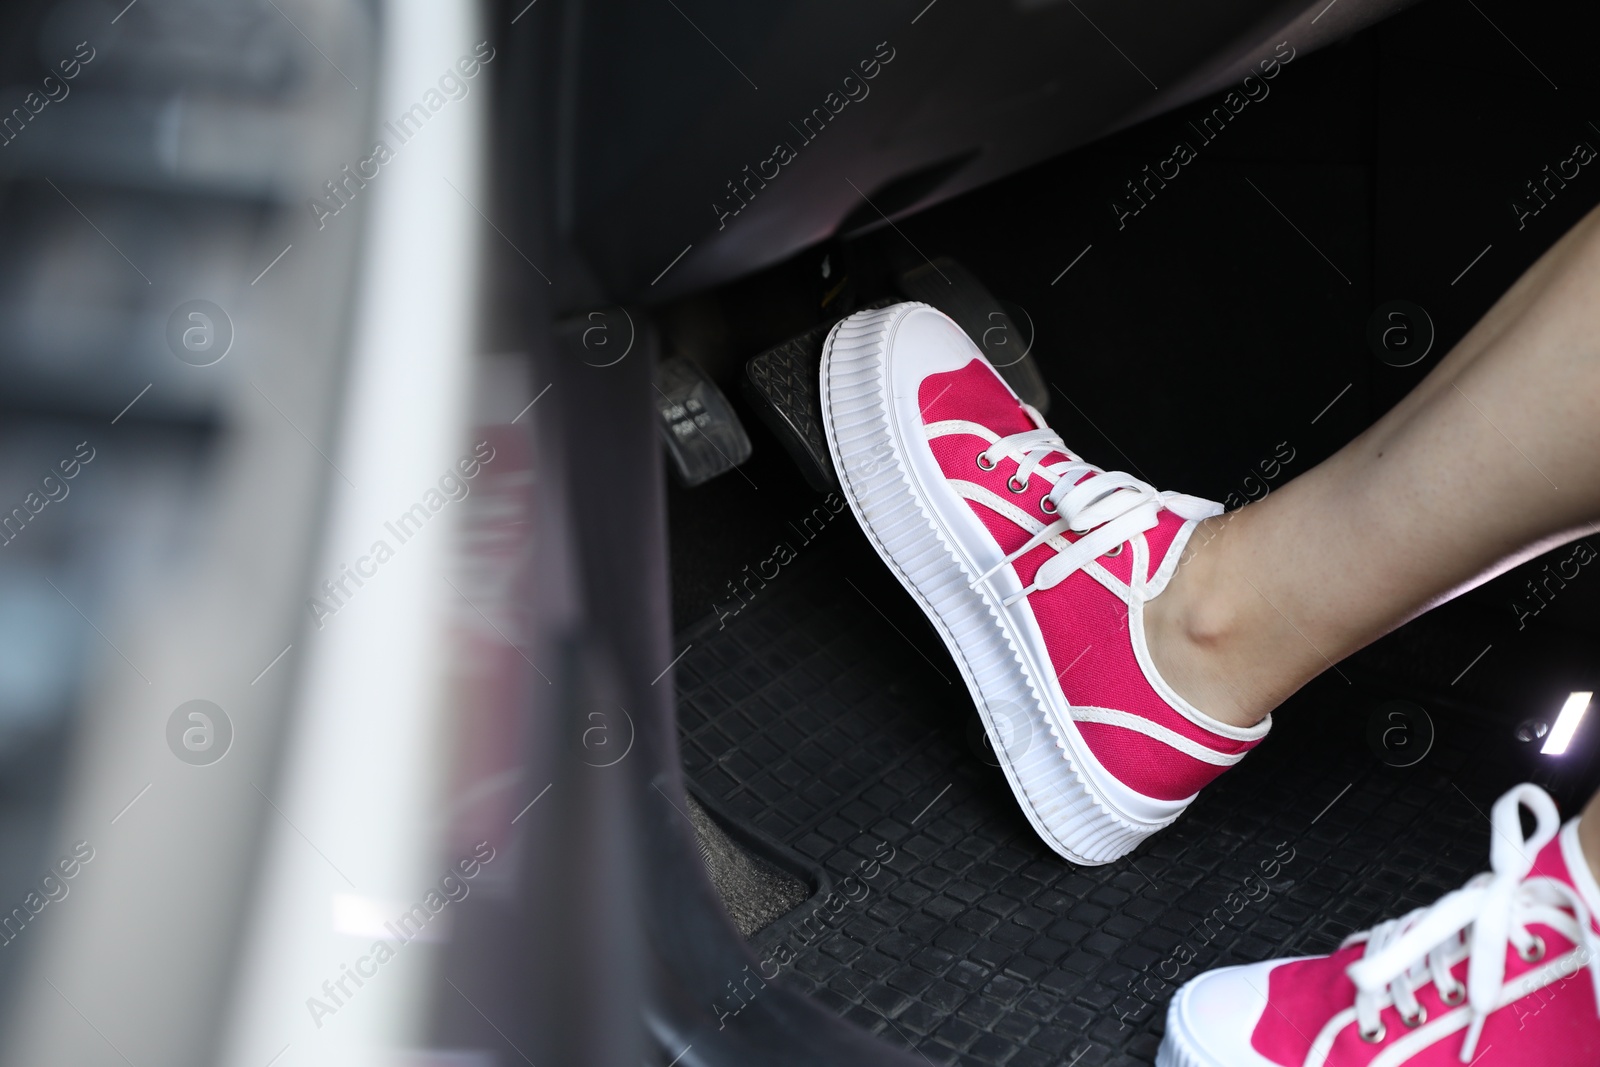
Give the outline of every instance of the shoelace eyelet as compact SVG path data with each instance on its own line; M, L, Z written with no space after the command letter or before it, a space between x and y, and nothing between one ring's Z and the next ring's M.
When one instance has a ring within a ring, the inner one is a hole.
M989 458L986 452L980 452L976 458L976 464L979 469L985 471L991 471L997 466L997 462ZM985 460L989 460L986 466Z
M1110 558L1118 556L1122 553L1125 544L1118 544L1115 548L1109 550L1103 554L1105 557Z
M1428 1017L1426 1007L1419 1004L1416 1014L1410 1016L1402 1015L1402 1021L1406 1027L1414 1029L1426 1021Z
M1533 935L1533 942L1526 951L1519 949L1519 956L1524 962L1533 963L1539 962L1545 957L1546 947L1544 940L1537 935Z
M1020 482L1014 475L1007 479L1007 487L1013 494L1019 494L1027 490L1027 483Z
M1458 1006L1466 1001L1467 991L1465 984L1458 984L1452 988L1441 992L1441 999L1446 1006Z
M1375 1044L1381 1043L1385 1039L1386 1033L1386 1026L1380 1021L1378 1027L1373 1031L1358 1030L1360 1036L1363 1041L1368 1043Z
M1049 496L1041 497L1039 504L1040 511L1048 515L1054 515L1058 513L1058 509Z

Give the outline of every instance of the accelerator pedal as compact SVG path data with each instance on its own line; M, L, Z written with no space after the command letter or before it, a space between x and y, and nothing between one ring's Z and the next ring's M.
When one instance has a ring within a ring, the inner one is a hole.
M677 356L663 360L658 366L655 378L658 425L674 470L685 487L695 487L745 462L751 455L753 444L728 399L699 366L687 357Z

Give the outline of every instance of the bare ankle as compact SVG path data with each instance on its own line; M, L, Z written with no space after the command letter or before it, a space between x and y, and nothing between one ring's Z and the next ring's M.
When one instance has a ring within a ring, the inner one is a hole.
M1222 580L1231 525L1240 511L1202 521L1191 536L1173 578L1162 594L1147 604L1145 611L1146 640L1159 673L1182 697L1207 715L1232 726L1249 727L1261 722L1272 708L1238 684L1249 680L1233 667L1240 660L1235 651L1248 637L1248 622L1236 589Z
M1180 558L1179 566L1167 591L1158 601L1167 601L1163 606L1177 637L1199 649L1218 650L1237 637L1242 625L1236 601L1221 577L1226 568L1221 559L1227 550L1229 526L1240 512L1235 511L1203 521L1196 527Z

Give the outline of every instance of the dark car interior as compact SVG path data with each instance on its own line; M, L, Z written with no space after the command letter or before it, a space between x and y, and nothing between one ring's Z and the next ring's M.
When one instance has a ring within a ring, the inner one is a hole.
M742 429L713 450L724 472L704 481L672 431L679 394L626 386L657 400L670 455L663 515L632 513L600 555L664 571L673 637L620 671L648 683L671 662L676 729L659 724L660 765L637 812L641 857L670 848L679 864L690 832L744 946L706 916L705 887L652 884L635 937L653 966L640 978L656 1043L700 1062L886 1062L881 1043L936 1064L1151 1063L1169 993L1195 970L1270 954L1326 951L1350 931L1423 902L1471 873L1484 809L1507 783L1531 776L1572 805L1595 775L1592 741L1551 760L1537 745L1562 697L1592 680L1597 600L1548 557L1522 565L1376 643L1296 695L1262 756L1200 801L1182 826L1115 865L1073 869L1041 846L1012 805L974 713L937 640L830 494L805 409L820 331L873 301L922 298L949 312L1091 458L1239 506L1320 461L1391 406L1594 198L1576 183L1531 201L1544 171L1600 135L1587 116L1586 14L1553 6L1489 13L1471 4L1427 3L1400 9L1342 5L1214 10L1188 28L1127 9L1091 13L1075 4L923 11L919 21L733 18L716 44L749 65L716 56L657 99L629 101L575 73L571 112L616 133L554 175L568 246L623 315L585 313L618 343L644 329L662 361L687 360L715 385ZM840 71L887 39L895 57L792 168L810 175L739 185L765 142L739 135L795 75L796 42L821 38ZM558 388L620 353L571 328ZM589 36L599 21L588 9L569 32L620 59L632 34ZM1154 393L1127 375L1133 356L1166 376ZM609 391L587 424L622 433ZM677 12L648 15L662 36L691 32ZM728 421L709 405L701 441ZM649 984L697 991L679 1002Z
M1430 901L1478 871L1487 807L1510 783L1534 780L1572 811L1600 777L1600 738L1591 722L1560 756L1540 751L1566 694L1596 687L1600 582L1567 546L1513 568L1379 640L1293 696L1261 751L1203 794L1183 820L1120 862L1075 868L1039 841L1012 801L982 726L936 634L880 562L838 496L816 414L817 356L826 330L852 311L912 298L954 317L1015 387L1090 461L1235 507L1266 496L1358 435L1420 380L1527 266L1600 198L1600 176L1557 169L1600 146L1595 11L1581 5L1465 0L1107 4L1077 0L741 5L510 0L485 13L494 43L480 349L520 354L530 389L525 557L503 577L528 627L514 714L492 734L548 792L522 812L510 887L463 908L429 989L428 1028L438 1048L493 1048L498 1064L1126 1066L1153 1063L1170 994L1201 969L1329 949L1351 932ZM31 864L73 726L68 720L4 750L8 839ZM35 359L38 322L12 318L4 404L18 440L124 401L65 399ZM181 470L216 430L203 396L147 413L141 432ZM54 204L38 148L6 177L7 229L23 241ZM273 198L241 166L233 194L211 186L209 211L263 227ZM334 319L341 289L307 287L277 313ZM307 341L298 379L309 395L339 388ZM351 18L380 37L385 5L370 4ZM4 61L23 80L20 45Z

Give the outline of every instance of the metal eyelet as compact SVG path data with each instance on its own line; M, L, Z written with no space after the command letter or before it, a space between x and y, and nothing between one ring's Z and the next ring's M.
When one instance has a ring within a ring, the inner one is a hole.
M1007 487L1012 493L1017 494L1027 491L1027 484L1019 481L1014 474L1007 481Z
M1423 1023L1427 1021L1428 1015L1425 1006L1419 1004L1415 1015L1408 1016L1402 1014L1402 1021L1407 1028L1415 1028Z
M985 471L993 470L997 465L997 461L989 459L986 452L980 452L976 458L976 464L979 469ZM986 466L985 460L989 460Z
M1441 999L1446 1006L1457 1006L1466 1001L1467 991L1465 984L1458 984L1452 988L1441 992Z
M1363 1030L1358 1030L1360 1036L1362 1040L1368 1043L1375 1044L1381 1043L1385 1039L1386 1033L1386 1025L1380 1021L1376 1030L1370 1032Z
M1041 498L1039 505L1040 510L1044 513L1050 515L1054 515L1058 513L1058 507L1052 502L1050 497L1046 496Z
M1125 544L1118 544L1116 547L1104 553L1103 556L1109 558L1119 556L1122 552Z
M1519 956L1524 962L1533 963L1540 962L1544 958L1546 951L1546 945L1543 939L1537 935L1533 935L1533 944L1526 950L1519 949Z

